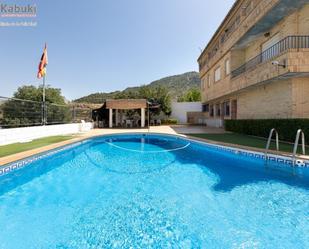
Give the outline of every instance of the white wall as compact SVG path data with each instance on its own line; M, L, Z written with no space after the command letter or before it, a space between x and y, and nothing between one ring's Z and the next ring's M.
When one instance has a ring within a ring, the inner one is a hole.
M4 145L14 143L30 141L36 139L44 137L62 135L66 135L75 133L88 131L93 128L93 123L76 123L72 124L66 124L54 125L40 126L28 127L18 128L4 129L0 129L0 145Z
M223 120L221 119L205 119L205 121L204 122L208 125L206 126L213 127L222 128L223 126Z
M178 121L178 123L183 124L187 123L187 112L201 112L202 110L202 106L201 102L173 102L171 103L172 111L171 118L177 119Z

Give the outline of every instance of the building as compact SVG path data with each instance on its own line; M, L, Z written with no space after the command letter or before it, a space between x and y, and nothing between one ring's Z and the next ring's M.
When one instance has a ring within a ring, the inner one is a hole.
M224 119L264 119L309 118L309 0L237 0L198 59L201 81L203 112L198 115L204 118L209 125L222 126Z
M171 105L172 112L171 114L171 118L177 120L178 124L197 123L198 123L198 120L190 120L190 119L188 115L190 115L190 113L194 113L196 112L200 113L202 110L202 106L201 102L172 102Z
M103 105L100 108L93 110L93 114L92 117L96 124L96 127L102 128L105 127L113 128L114 127L138 127L145 128L145 108L153 108L148 104L146 99L107 99ZM141 114L139 115L134 115L138 113L133 112L131 117L127 117L129 116L123 112L128 110L135 110Z

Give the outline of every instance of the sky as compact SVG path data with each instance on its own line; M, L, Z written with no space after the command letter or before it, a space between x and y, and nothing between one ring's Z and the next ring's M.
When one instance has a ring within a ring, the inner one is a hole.
M19 86L32 84L37 86L43 82L36 78L38 66L45 42L47 43L49 63L47 67L46 83L53 87L62 88L62 93L67 99L72 100L96 92L107 92L124 89L130 86L139 86L167 76L179 74L190 71L198 71L197 59L201 51L205 47L233 4L234 0L93 0L39 0L35 1L19 0L5 0L0 2L6 4L18 4L22 5L35 4L37 9L36 17L30 18L8 18L0 17L0 21L24 21L38 23L33 27L0 27L0 96L10 97Z

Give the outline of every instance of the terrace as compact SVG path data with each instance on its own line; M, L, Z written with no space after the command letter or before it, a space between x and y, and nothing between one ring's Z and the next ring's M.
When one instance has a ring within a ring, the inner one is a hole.
M290 72L289 68L290 69L293 65L289 59L290 53L294 52L300 52L299 49L309 49L309 36L287 36L276 44L271 47L245 63L236 69L231 72L231 77L234 78L248 71L253 70L258 66L271 60L278 58L281 54L287 53L284 59L282 59L284 68L286 68L286 72ZM297 71L293 73L297 75ZM301 71L298 72L300 75Z

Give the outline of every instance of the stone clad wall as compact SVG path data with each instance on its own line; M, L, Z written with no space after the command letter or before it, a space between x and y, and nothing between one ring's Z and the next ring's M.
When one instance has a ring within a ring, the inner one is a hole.
M243 11L242 7L249 1L245 0L238 0L237 4L232 12L226 22L228 25L228 22L233 20L233 18L238 14L242 17L239 25L237 29L233 32L230 38L226 41L215 55L211 59L207 61L207 65L200 70L201 77L203 77L207 71L213 67L223 56L230 51L230 50L235 44L239 39L241 37L249 31L255 24L259 20L271 9L281 0L252 0L252 4L253 8L247 15L243 15ZM198 62L202 61L207 54L208 50L212 49L212 44L215 44L219 39L220 35L224 32L226 27L222 26L220 31L214 37L209 45L208 49L206 49L200 57Z
M275 79L289 73L309 72L309 49L297 50L299 51L293 50L288 51L275 59L282 62L286 59L287 68L277 67L272 65L272 61L267 61L258 65L253 69L246 72L236 77L231 79L230 75L224 75L224 67L221 73L223 79L219 82L216 83L212 82L210 88L206 88L202 93L203 102L219 98L228 98L238 91L250 86L261 83L271 83L270 80ZM307 76L305 80L309 80Z
M269 39L262 36L253 41L245 50L242 50L231 51L214 64L212 69L202 78L202 82L206 80L207 76L210 75L211 81L211 87L204 90L202 96L202 101L205 102L227 94L252 84L267 80L269 78L278 76L277 68L271 65L271 61L265 62L264 68L261 68L263 64L259 65L256 72L242 74L240 77L233 79L224 75L225 61L226 59L230 58L231 62L231 70L235 69L249 60L261 53L261 45ZM299 26L302 30L301 35L305 31L308 36L309 34L309 18L303 13L307 13L309 17L309 4L298 12L292 14L283 20L270 31L271 36L280 32L281 39L289 35L296 34L298 25L298 19L304 20L305 23L301 23ZM290 65L289 71L293 72L309 72L308 57L309 49L304 49L298 54L294 54L299 51L295 51L291 54L280 56L277 60L282 61L285 59L290 59L289 65ZM214 76L214 69L221 65L221 71L222 78L220 82L214 83L213 74ZM252 81L244 84L239 84L239 81L246 81L249 76ZM280 74L288 73L288 70L283 71L280 67ZM299 18L300 15L304 18ZM266 74L270 77L265 77ZM303 59L298 61L297 59Z
M292 84L291 80L282 80L280 81L276 81L271 84L255 87L249 91L245 91L237 96L238 104L238 112L237 119L253 119L282 118L292 118L293 109L292 92Z
M293 117L296 118L309 118L309 81L308 77L306 78L296 78L292 79L292 86L293 112Z
M237 119L256 118L309 118L309 96L309 82L309 49L289 49L273 59L266 61L233 78L229 75L225 75L225 60L230 59L230 70L233 71L262 52L262 45L274 36L278 34L280 39L290 36L309 36L309 3L302 6L302 8L296 11L290 11L288 15L268 30L257 35L252 40L247 34L254 25L262 20L266 20L262 18L279 3L283 3L283 0L252 0L254 8L248 15L241 15L241 21L237 28L226 41L222 43L215 55L200 69L202 96L202 102L212 105L221 104L225 101L230 100L237 100ZM199 59L200 64L215 44L224 31L225 25L242 11L242 7L247 1L238 0L233 9L225 20L225 23L217 33ZM221 80L214 83L214 72L219 66L221 67ZM272 65L272 60L275 60L282 64L285 62L287 66L285 68ZM240 42L245 37L249 37L246 44ZM210 79L210 87L208 84L208 76ZM289 8L288 4L284 7Z

